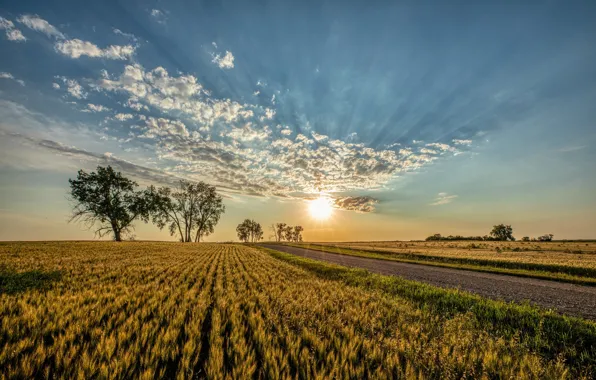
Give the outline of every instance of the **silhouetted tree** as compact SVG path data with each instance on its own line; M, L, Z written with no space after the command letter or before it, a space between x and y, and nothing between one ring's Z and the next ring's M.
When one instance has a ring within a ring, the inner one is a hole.
M289 242L293 241L293 227L288 225L288 226L285 227L284 234L284 238Z
M263 231L261 225L255 221L250 219L245 219L242 223L238 225L236 229L239 240L246 242L257 242L262 239Z
M493 226L493 229L490 234L495 240L504 241L509 240L514 241L515 239L512 235L512 230L513 232L511 225L508 225L501 224Z
M527 242L531 240L530 239L528 236L523 236L525 237L522 237L521 241Z
M151 200L151 188L144 191L136 191L137 183L125 177L119 172L114 171L111 166L104 167L98 166L96 172L87 173L83 170L79 170L76 179L69 179L71 200L74 204L70 221L81 221L90 228L97 226L95 232L100 238L111 232L115 241L121 241L124 234L130 233L133 228L133 220L140 219L147 223L154 206Z
M552 241L552 240L554 236L553 234L544 234L546 235L539 236L537 239L542 242L548 242Z
M281 241L284 239L286 227L287 226L286 223L276 223L275 227L276 237L276 241L280 242Z
M163 187L153 192L155 206L156 210L153 215L153 220L160 229L168 225L171 236L178 232L180 236L180 241L185 242L199 242L202 237L211 234L221 215L225 210L222 197L216 192L216 188L203 182L193 183L182 180L179 184L178 188L173 190L168 187Z
M292 238L294 242L301 242L302 240L302 231L304 230L302 226L295 226L293 232Z

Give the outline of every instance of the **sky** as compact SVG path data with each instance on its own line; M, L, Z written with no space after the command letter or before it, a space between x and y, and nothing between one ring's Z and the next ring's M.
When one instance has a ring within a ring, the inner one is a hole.
M173 185L181 178L216 185L227 208L209 241L236 240L235 225L251 217L266 227L275 222L303 225L305 241L422 239L432 234L486 235L495 223L511 224L517 237L553 233L558 239L596 238L596 1L451 1L166 1L25 1L0 3L0 240L93 239L93 232L69 222L68 179L75 177L78 170L110 165L144 185ZM176 240L166 231L138 222L135 231L136 239ZM334 207L330 219L318 220L309 213L309 202L323 196Z

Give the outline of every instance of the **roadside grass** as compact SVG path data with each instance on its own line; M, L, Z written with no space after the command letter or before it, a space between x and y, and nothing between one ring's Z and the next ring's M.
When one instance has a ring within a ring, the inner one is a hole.
M400 262L458 269L464 269L482 272L502 274L550 280L589 286L596 286L596 269L559 265L530 263L494 260L486 260L450 257L413 254L415 253L395 253L384 251L346 248L319 244L305 243L300 244L292 243L282 243L285 245L332 253Z
M377 275L362 269L349 268L300 257L263 247L258 247L273 257L308 270L322 278L341 282L348 285L370 290L376 290L409 300L422 310L426 310L446 318L453 318L462 314L471 315L480 328L495 337L518 340L521 345L549 360L563 360L572 370L575 376L582 374L593 377L596 372L596 323L584 319L565 316L527 304L508 303L484 298L462 291L441 288L392 276Z

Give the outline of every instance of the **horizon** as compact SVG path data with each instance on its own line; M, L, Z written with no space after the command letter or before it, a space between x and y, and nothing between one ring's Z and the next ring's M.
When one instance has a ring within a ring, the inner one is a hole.
M244 2L206 3L115 1L87 4L71 1L27 1L0 6L0 48L5 58L0 62L0 241L99 240L77 223L67 223L71 210L68 179L75 178L78 170L95 171L96 167L110 165L141 185L170 186L178 180L204 181L217 187L227 209L207 241L237 241L236 225L248 217L263 225L265 241L270 237L269 225L278 222L304 226L304 241L417 241L434 234L484 236L497 224L511 224L516 238L554 233L554 240L593 240L596 229L596 87L595 2L553 2L543 5L478 2L457 7L447 4L415 3L366 5L354 2L248 4ZM175 241L177 237L137 220L134 235L141 241Z

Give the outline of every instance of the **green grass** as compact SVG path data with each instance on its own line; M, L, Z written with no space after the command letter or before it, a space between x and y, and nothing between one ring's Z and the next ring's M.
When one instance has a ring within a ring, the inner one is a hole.
M38 270L34 270L17 273L0 268L0 293L13 294L26 291L30 289L44 289L48 287L50 283L59 279L60 277L60 272L56 271L49 272L45 272Z
M411 253L393 253L385 251L364 250L314 244L300 244L284 243L287 245L325 252L361 257L441 267L470 270L482 272L512 275L516 276L543 279L589 286L596 286L596 270L592 268L585 268L559 265L517 262L493 260L488 260L422 255Z
M577 373L593 374L596 369L596 324L580 318L569 317L526 304L517 304L487 299L461 291L440 288L425 284L396 277L373 274L365 270L349 268L299 257L271 249L261 248L273 257L306 269L324 279L340 281L346 284L370 290L376 290L404 298L416 304L423 310L429 310L444 317L465 313L473 316L481 328L492 335L508 339L512 337L517 338L523 346L550 360L561 358Z

